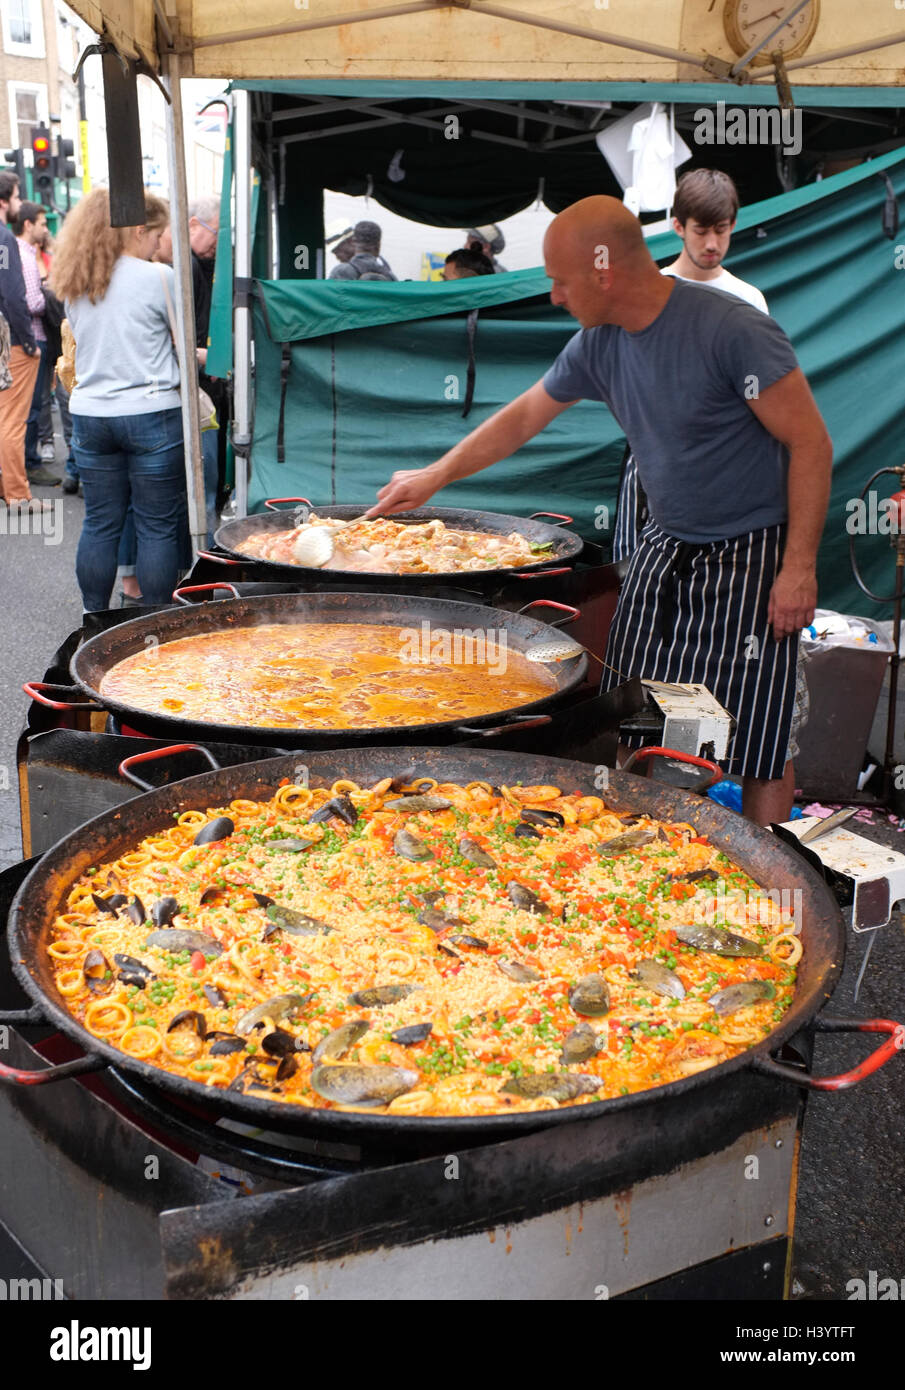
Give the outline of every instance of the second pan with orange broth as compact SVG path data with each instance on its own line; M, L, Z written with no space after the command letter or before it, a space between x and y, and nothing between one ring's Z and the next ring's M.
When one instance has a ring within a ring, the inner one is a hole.
M73 657L70 670L79 687L128 726L149 736L247 742L287 748L334 746L338 744L424 741L441 743L459 741L471 731L543 714L580 684L588 668L585 653L545 664L524 661L523 652L533 644L559 636L549 622L563 619L562 605L531 605L531 612L516 613L443 599L380 593L304 593L229 599L162 610L116 626L86 642ZM324 727L299 715L296 721L271 726L238 718L227 721L206 710L204 719L145 708L140 702L104 693L111 670L127 658L139 661L150 670L171 641L223 634L225 644L233 646L238 632L247 631L253 661L255 628L302 628L335 624L339 637L346 626L385 627L406 636L397 674L404 687L409 708L417 709L418 722L389 724L377 719L364 725ZM486 649L511 654L514 662L496 663L504 682L513 663L518 660L539 684L530 698L490 700L497 707L472 717L437 708L420 696L427 668L419 657L449 645L469 662L469 653L480 655L481 634L486 634Z
M839 909L822 880L795 852L766 832L712 802L629 774L610 771L604 797L614 811L641 813L664 821L686 821L762 886L796 893L803 949L793 1001L778 1026L748 1050L685 1079L605 1100L535 1111L474 1116L409 1116L291 1106L256 1096L219 1091L127 1055L88 1032L60 1004L48 949L54 921L75 882L93 865L122 856L145 837L173 824L173 815L227 805L235 799L266 799L297 770L297 759L289 756L209 773L152 791L85 825L47 853L21 887L10 916L11 953L17 978L46 1015L97 1060L164 1092L256 1124L327 1139L332 1136L412 1151L455 1142L471 1145L528 1133L556 1124L631 1111L654 1132L667 1116L699 1094L712 1112L720 1097L750 1087L753 1103L768 1087L788 1083L834 1089L859 1076L827 1081L773 1061L770 1054L812 1022L831 994L843 965L844 931ZM331 787L340 779L367 787L386 777L433 778L439 782L548 783L585 795L600 795L598 770L588 765L557 759L478 750L409 748L343 749L308 755L309 785ZM898 1025L826 1020L822 1026L892 1032ZM864 1076L894 1053L894 1040L890 1039L858 1071Z

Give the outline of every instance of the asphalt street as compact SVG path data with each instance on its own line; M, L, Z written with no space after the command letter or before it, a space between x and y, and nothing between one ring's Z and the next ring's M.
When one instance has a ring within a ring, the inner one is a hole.
M796 1227L793 1297L810 1299L846 1300L848 1281L870 1277L905 1279L905 1184L902 1177L905 1148L905 1052L893 1058L883 1070L846 1091L809 1096L801 1154ZM73 569L84 507L81 498L62 495L59 488L35 489L35 495L54 499L56 509L41 535L0 534L0 646L4 697L0 703L0 868L19 861L21 854L15 750L23 725L27 700L20 687L26 679L39 679L60 642L79 625L81 606ZM878 935L858 1004L852 1002L852 988L866 941L850 932L846 969L830 1005L834 1015L905 1019L905 929L898 914ZM855 1034L818 1037L814 1070L833 1074L856 1064L880 1040ZM858 827L867 835L905 850L905 832L878 818L876 824ZM905 699L900 696L897 759L905 764ZM58 473L63 459L62 441L57 439ZM882 753L882 736L871 751Z

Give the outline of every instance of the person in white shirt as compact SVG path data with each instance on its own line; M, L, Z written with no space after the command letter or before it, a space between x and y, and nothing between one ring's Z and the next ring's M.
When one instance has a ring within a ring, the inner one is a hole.
M683 242L683 249L676 261L662 269L661 273L731 294L748 302L765 314L769 312L766 301L760 290L730 273L723 265L736 223L739 204L738 192L732 178L719 170L697 169L686 173L678 181L673 207L673 229ZM628 445L623 461L614 529L613 558L615 562L627 560L636 548L638 536L647 519L646 501L638 482L637 467Z

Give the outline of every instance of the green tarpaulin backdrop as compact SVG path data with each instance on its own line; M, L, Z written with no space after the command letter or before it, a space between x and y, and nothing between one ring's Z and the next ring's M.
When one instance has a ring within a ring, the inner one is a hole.
M259 509L265 497L302 494L317 502L368 502L396 468L416 468L435 458L505 402L537 380L577 326L544 298L550 284L539 270L445 285L293 281L261 282L256 314L256 413L249 506ZM905 151L895 151L857 168L742 210L729 267L764 290L772 313L791 338L832 434L835 447L834 492L820 556L821 604L847 611L878 613L855 588L848 568L847 504L877 467L902 462L903 318L905 303L905 238L884 236L881 220L887 173L899 198L905 191ZM514 457L438 495L438 503L520 513L544 510L570 513L583 535L606 542L613 521L622 436L610 413L600 403L580 403ZM858 545L864 571L876 591L890 592L893 575L889 537L867 536ZM280 390L280 343L293 341L286 405L286 463L275 462ZM474 401L467 420L462 418L468 363L467 310L479 306ZM680 243L669 234L648 244L661 264L674 257Z

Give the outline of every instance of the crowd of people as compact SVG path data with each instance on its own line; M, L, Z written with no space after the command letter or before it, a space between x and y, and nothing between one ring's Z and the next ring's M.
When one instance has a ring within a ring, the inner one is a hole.
M337 219L326 228L325 246L331 250L337 261L326 277L333 280L397 281L397 277L381 254L382 229L374 221L364 220L353 225L342 219ZM505 268L495 258L505 247L504 235L495 223L488 226L466 230L465 245L446 255L441 278L446 281L504 272Z

